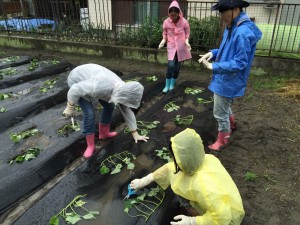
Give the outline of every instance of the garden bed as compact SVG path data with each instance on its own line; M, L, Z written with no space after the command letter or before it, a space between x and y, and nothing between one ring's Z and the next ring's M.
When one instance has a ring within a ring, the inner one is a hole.
M87 207L92 211L99 211L99 216L96 216L94 223L101 224L131 224L145 224L145 218L144 216L131 217L124 212L124 198L127 193L127 186L132 179L142 177L153 171L167 162L161 158L155 150L160 150L163 148L167 148L171 137L187 127L195 128L201 135L205 144L214 140L215 121L212 115L212 108L211 93L205 87L205 83L185 82L173 91L164 96L146 111L140 114L137 118L139 124L138 129L140 133L147 132L150 139L147 143L140 142L135 144L130 133L127 133L125 129L103 147L97 149L93 156L82 164L53 188L49 192L45 197L41 199L15 222L16 225L43 224L49 223L50 218L59 212L78 195L87 195L84 199L87 203ZM181 210L178 203L174 198L173 194L168 188L165 198L152 215L148 215L147 223L154 225L157 224L166 224ZM115 163L124 164L121 170L115 174L105 174L101 175L100 168L104 165L110 168L110 172L114 171L113 159ZM126 169L126 164L120 158L130 157L132 153L137 158L131 161L135 166L133 170ZM180 125L173 122L177 115L183 118L192 115L194 119L187 121L191 124L182 124ZM167 112L165 106L171 102L175 103L180 106L177 110ZM202 93L194 94L189 94L185 93L187 87L202 91ZM144 214L134 210L130 210L130 215ZM209 100L205 103L198 100L199 98ZM60 218L60 224L66 224L61 217ZM126 156L124 151L128 151L130 154ZM151 125L154 121L160 121ZM150 129L142 125L150 126ZM118 216L111 216L112 213Z
M20 198L38 188L51 178L61 171L75 159L83 154L86 144L80 131L81 119L81 110L77 111L74 117L76 126L76 131L72 128L71 120L63 117L62 113L66 105L66 97L68 88L66 80L68 72L61 74L27 82L23 84L1 90L2 96L4 96L2 107L8 110L0 114L1 128L2 133L0 137L0 141L3 146L0 156L1 161L0 168L0 192L4 193L0 206L0 212L2 213L13 207ZM132 74L122 78L125 80L139 80L144 86L144 94L141 102L143 102L153 98L163 86L163 79L158 79L154 82L149 80L141 74ZM115 128L125 121L118 109L115 109L113 115L111 127ZM98 119L94 124L98 128Z

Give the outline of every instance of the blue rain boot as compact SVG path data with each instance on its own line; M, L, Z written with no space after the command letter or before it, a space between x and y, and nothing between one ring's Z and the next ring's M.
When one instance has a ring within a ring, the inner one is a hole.
M166 83L165 87L162 92L165 93L167 93L169 91L170 87L171 79L166 79Z
M175 89L174 88L176 82L176 79L172 78L170 83L169 90Z

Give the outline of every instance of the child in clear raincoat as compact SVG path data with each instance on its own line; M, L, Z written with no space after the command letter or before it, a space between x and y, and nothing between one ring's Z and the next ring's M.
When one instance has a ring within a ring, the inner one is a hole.
M191 47L189 43L190 27L188 21L185 19L177 1L172 1L169 7L168 12L169 17L163 22L163 38L158 48L161 49L167 42L167 47L168 63L166 77L166 83L162 93L167 93L168 91L173 89L180 72L181 62L192 58L191 53Z
M103 108L100 114L99 131L99 139L103 139L112 138L118 134L115 132L110 132L110 125L114 108L117 105L127 124L132 133L134 139L136 143L140 140L147 141L149 137L140 136L136 130L137 129L136 118L131 108L138 108L142 97L144 88L139 82L133 81L125 83L119 76L102 66L95 64L84 64L73 69L68 76L68 84L70 88L68 92L68 99L67 106L63 113L65 116L72 116L74 112L74 105L77 104L81 107L83 115L83 134L86 136L87 148L84 153L84 157L89 158L93 153L95 149L95 114L92 100L97 100L103 107Z

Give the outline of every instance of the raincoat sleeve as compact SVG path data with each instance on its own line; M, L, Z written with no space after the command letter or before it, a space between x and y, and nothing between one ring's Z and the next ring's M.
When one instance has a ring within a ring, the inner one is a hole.
M94 93L93 92L93 82L89 81L90 80L86 80L72 85L69 90L67 95L68 101L73 103L77 104L81 96L82 97L93 97Z
M216 57L218 53L219 49L211 49L213 50L209 50L212 52L213 56L212 60L215 61Z
M250 46L251 41L249 41L247 37L241 34L237 36L237 40L235 44L236 52L231 60L224 62L219 62L213 63L213 73L222 74L228 74L238 72L244 70L248 65L251 54L251 44Z
M185 33L185 39L189 39L190 35L190 26L188 22L186 20L186 25L184 29Z
M163 26L163 34L162 35L164 40L167 40L167 32L166 25L166 21L164 21Z
M120 111L123 116L126 123L129 129L132 131L137 129L137 125L135 116L133 112L129 107L119 104L117 105Z
M170 184L170 176L172 165L174 168L174 162L169 162L158 169L153 173L153 177L155 182L162 188L165 190Z

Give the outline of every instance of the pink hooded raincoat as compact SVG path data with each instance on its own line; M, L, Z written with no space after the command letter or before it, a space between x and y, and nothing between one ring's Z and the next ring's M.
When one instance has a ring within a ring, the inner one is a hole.
M173 60L176 52L177 50L177 54L178 60L179 62L192 58L191 54L186 44L185 45L185 40L189 38L190 34L190 27L188 22L183 16L183 14L179 6L178 2L175 0L170 4L169 8L174 7L175 7L179 8L180 12L179 14L180 18L177 23L175 23L169 18L165 19L164 23L163 24L163 39L165 39L167 43L168 60Z

